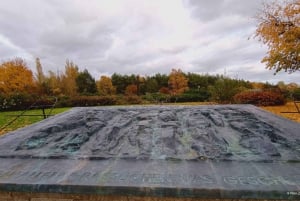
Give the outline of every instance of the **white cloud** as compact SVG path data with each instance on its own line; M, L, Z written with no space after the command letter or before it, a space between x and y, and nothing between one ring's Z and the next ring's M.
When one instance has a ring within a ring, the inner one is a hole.
M283 72L274 77L271 71L266 70L260 61L266 52L266 48L253 39L247 40L255 32L255 22L252 18L261 6L262 0L245 1L235 0L162 0L154 0L150 1L144 0L92 0L88 1L74 0L51 0L47 1L31 0L22 1L14 0L1 0L0 5L0 58L4 59L21 56L27 60L34 71L34 57L40 57L45 71L52 70L63 70L66 58L73 60L82 69L87 68L97 80L101 74L111 74L115 72L131 74L137 73L150 75L156 73L169 73L171 68L180 68L184 71L207 73L224 73L225 69L228 75L235 76L245 79L274 82L281 80L288 82L294 81L299 82L298 74L289 75Z

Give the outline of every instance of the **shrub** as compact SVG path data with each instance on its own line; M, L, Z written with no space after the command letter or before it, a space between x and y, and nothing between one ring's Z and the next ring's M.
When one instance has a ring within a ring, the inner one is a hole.
M164 102L201 102L208 101L210 96L210 95L207 90L203 89L197 90L199 89L195 90L190 90L182 94L172 96L168 94L158 93L148 93L142 97L144 98L142 99L149 101L153 103Z
M163 87L159 89L159 93L164 94L169 94L170 93L169 88L165 87Z
M300 88L298 88L294 90L292 95L294 100L300 101Z
M55 102L55 98L53 97L40 97L35 94L17 93L16 93L9 96L0 96L0 109L4 111L24 110L27 109L35 109L36 107L45 106L50 106L54 104Z
M208 101L209 97L209 93L207 92L204 92L200 93L185 93L180 95L172 96L171 95L170 102L201 102Z
M136 95L128 95L130 96L126 96L124 97L125 101L125 104L138 104L142 103L142 99L138 96Z
M184 102L201 102L208 101L210 98L210 94L207 89L198 89L196 90L190 90L183 94L182 94L180 99Z
M71 107L70 98L71 97L65 96L60 96L58 97L58 101L55 106L56 107L58 108L63 107Z
M116 97L114 96L79 96L77 97L71 98L65 102L64 101L65 106L72 107L77 107L94 106L113 105L117 104L116 103Z
M246 91L237 94L234 96L234 100L236 103L243 104L251 104L259 106L267 106L284 105L285 103L285 101L282 95L279 93L274 92L270 91Z
M4 110L7 106L7 101L5 96L1 94L0 95L0 110Z
M34 104L34 106L40 106L49 107L51 106L56 102L55 97L40 97Z
M214 84L214 85L209 86L208 89L211 95L211 100L220 103L232 103L234 99L233 97L238 93L245 89L244 88L239 82L240 81L230 79L228 78L224 78L217 80Z
M15 93L8 96L2 96L0 99L0 109L3 110L21 110L26 109L30 106L36 102L37 97L33 95L25 93Z
M170 102L170 95L161 93L147 93L147 94L143 96L143 99L152 103L166 102Z

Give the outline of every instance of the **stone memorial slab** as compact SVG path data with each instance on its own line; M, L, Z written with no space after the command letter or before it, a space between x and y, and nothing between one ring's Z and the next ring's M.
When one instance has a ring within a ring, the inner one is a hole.
M75 108L62 114L52 117L41 122L5 135L0 138L0 191L5 192L68 193L107 195L125 195L212 198L300 199L300 124L276 116L250 105L225 105L221 106L148 106Z

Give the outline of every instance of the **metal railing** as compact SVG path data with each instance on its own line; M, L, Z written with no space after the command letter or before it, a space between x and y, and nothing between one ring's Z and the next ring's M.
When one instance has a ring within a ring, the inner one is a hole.
M15 118L10 121L5 125L0 128L0 132L2 131L21 117L28 116L41 116L45 119L49 117L49 116L53 116L52 113L53 110L57 102L57 97L54 97L54 99L53 104L42 105L38 105L38 104L40 100L38 100L30 106L21 112L20 114L16 115L5 115L8 116L14 116ZM24 114L28 111L32 109L40 109L42 110L42 114ZM46 115L46 109L50 109L48 113Z
M300 100L296 99L293 97L293 102L295 107L297 111L285 111L280 113L299 113L300 115L300 108L298 104L300 104Z

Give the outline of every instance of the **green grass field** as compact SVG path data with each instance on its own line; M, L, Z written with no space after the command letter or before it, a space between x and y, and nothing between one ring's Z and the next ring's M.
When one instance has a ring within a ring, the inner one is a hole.
M43 116L26 116L20 117L10 125L3 129L3 127L9 123L11 121L17 117L9 115L18 115L23 112L21 111L15 111L11 112L0 112L0 135L5 133L34 123L40 121L44 119ZM43 115L42 110L40 109L36 110L30 110L25 112L24 114L27 115ZM64 112L70 109L71 108L54 108L51 114L53 115ZM49 113L49 109L46 109L45 112L47 114Z

